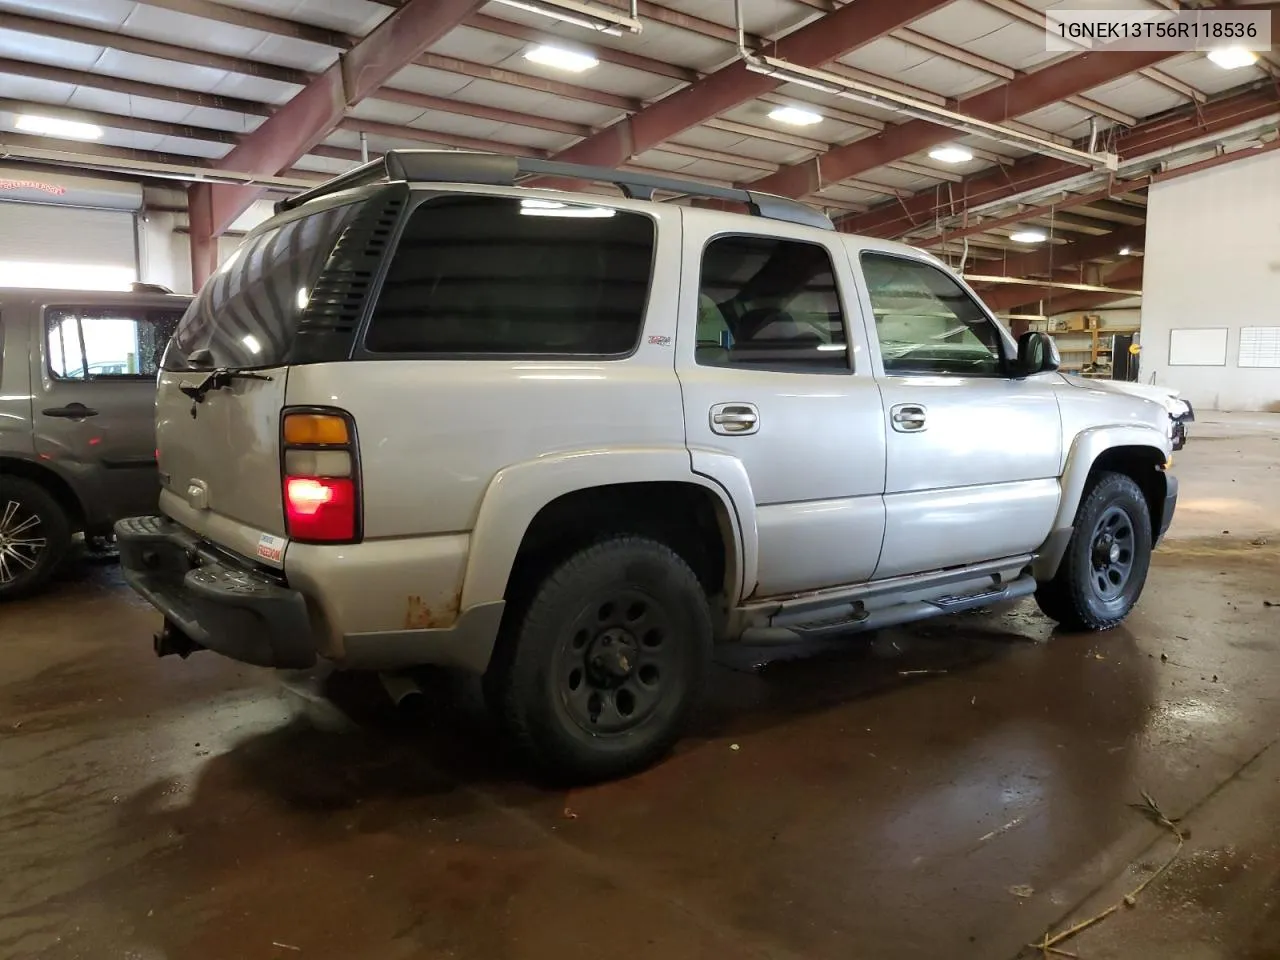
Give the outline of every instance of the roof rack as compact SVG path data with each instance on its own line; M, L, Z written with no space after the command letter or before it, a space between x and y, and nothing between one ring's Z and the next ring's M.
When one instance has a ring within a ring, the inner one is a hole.
M276 212L291 210L309 201L341 191L373 183L393 181L466 183L499 186L515 186L523 176L563 177L616 185L628 198L651 200L655 190L742 203L756 216L834 231L833 223L825 214L797 200L743 189L713 186L693 181L556 161L468 151L390 150L381 159L372 161L276 204Z

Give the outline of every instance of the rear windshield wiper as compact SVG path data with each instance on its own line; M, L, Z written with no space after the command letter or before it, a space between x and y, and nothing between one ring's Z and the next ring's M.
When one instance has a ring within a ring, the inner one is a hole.
M256 380L270 382L274 379L270 376L246 371L237 371L224 368L219 368L208 374L203 381L197 384L184 384L179 387L180 391L193 400L192 414L195 415L195 405L203 402L206 395L211 391L225 388L238 379Z

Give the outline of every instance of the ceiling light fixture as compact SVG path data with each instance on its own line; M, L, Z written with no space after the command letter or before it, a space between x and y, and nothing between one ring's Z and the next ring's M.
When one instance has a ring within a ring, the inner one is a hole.
M103 136L102 128L92 124L38 115L22 114L17 116L15 123L17 129L35 134L83 140L96 140Z
M1016 243L1031 244L1044 242L1048 237L1044 232L1036 230L1023 230L1011 234L1010 239Z
M1210 49L1207 54L1207 58L1222 69L1231 70L1254 65L1258 60L1258 55L1253 51L1237 46Z
M958 164L972 161L975 155L965 147L951 145L939 147L929 151L928 156L935 161L950 164Z
M517 9L613 36L622 36L624 31L635 34L641 33L642 25L638 17L636 0L631 0L629 16L620 11L602 9L572 0L495 0L497 2Z
M1129 256L1132 251L1129 246L1125 246L1119 249L1119 255L1124 256Z
M540 45L525 51L524 58L542 65L575 73L581 73L597 66L599 62L594 56L549 45Z
M792 106L778 106L767 115L773 120L793 126L808 126L816 124L822 121L823 117L819 114L813 111Z

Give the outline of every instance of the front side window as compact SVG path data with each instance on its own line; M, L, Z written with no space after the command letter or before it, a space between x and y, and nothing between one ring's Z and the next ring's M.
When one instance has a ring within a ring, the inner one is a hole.
M649 216L608 207L528 198L454 195L423 202L410 216L387 274L365 338L365 350L377 354L618 357L630 354L637 346L643 326L653 264L656 225Z
M830 253L822 245L776 238L734 235L717 238L707 246L703 256L696 335L696 361L702 365L763 367L798 372L839 372L848 370L845 323Z
M1003 341L998 329L972 297L946 272L925 262L888 254L862 252L861 263L873 311L884 371L891 375L917 374L980 377L1002 376L1004 368Z
M170 309L138 309L126 307L59 307L46 311L46 345L48 369L57 380L97 380L119 378L154 378L159 368L162 355L182 316L182 311Z

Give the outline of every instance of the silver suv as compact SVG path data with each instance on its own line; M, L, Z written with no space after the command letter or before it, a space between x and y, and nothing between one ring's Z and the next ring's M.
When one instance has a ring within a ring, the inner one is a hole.
M116 519L156 509L159 491L156 473L154 425L155 382L162 353L191 299L159 292L111 293L0 289L0 601L26 595L42 587L56 571L78 531L90 537L109 534Z
M617 775L652 762L676 740L707 672L714 644L846 635L1029 595L1066 627L1102 630L1123 620L1140 596L1152 549L1174 514L1169 417L1161 405L1058 372L1052 339L1032 332L1015 343L968 288L936 258L900 244L839 233L814 209L777 197L553 162L451 152L399 151L281 205L202 289L165 355L157 403L162 515L125 520L116 528L128 581L166 617L155 643L160 655L207 648L248 663L302 669L322 657L348 669L398 671L433 663L482 673L489 703L528 755L544 768L579 779ZM515 185L526 175L613 183L624 199ZM751 214L654 201L655 190L743 205Z

